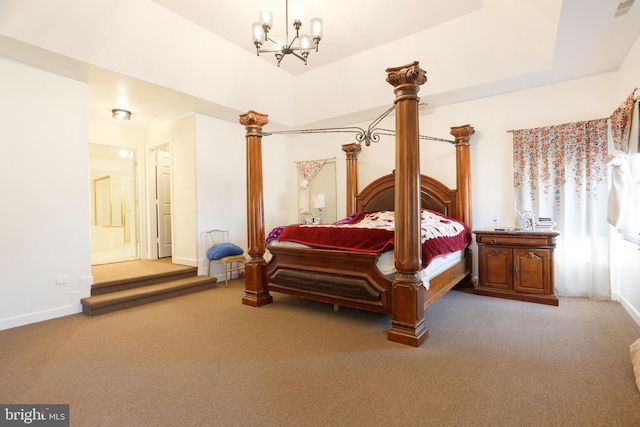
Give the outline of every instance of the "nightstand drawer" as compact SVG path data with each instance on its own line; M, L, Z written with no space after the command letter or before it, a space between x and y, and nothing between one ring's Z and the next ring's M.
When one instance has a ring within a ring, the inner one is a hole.
M489 245L527 246L545 246L554 244L549 237L531 235L533 236L527 236L522 234L516 235L476 235L476 242Z

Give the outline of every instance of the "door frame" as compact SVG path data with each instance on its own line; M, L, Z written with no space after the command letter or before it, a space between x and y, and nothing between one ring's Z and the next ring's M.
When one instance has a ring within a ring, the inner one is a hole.
M128 223L133 232L130 236L132 247L132 256L119 259L113 258L106 261L108 262L119 262L142 258L144 241L143 228L143 219L140 209L144 194L143 188L139 184L140 180L142 176L140 168L140 155L142 151L138 148L129 146L125 143L112 143L101 141L97 141L89 140L89 146L103 147L114 150L125 150L133 156L133 169L131 172L131 181L128 186L132 192L133 200L133 204L129 206ZM89 177L91 189L90 205L89 210L93 211L95 198L93 180ZM91 256L93 264L93 247L91 247ZM87 160L91 162L92 155L90 154ZM90 224L94 225L93 219L90 219ZM91 216L95 218L95 211Z

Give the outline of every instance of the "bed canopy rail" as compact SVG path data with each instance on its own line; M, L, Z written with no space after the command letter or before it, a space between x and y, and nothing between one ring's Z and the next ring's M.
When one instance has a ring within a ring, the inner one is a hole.
M395 130L376 127L380 122L396 109L395 104L370 123L366 130L362 128L354 126L323 128L274 131L263 131L262 136L279 135L312 134L345 133L355 134L355 139L358 145L365 143L366 146L379 142L382 136L396 136ZM424 140L447 142L455 145L457 141L419 134L419 139Z

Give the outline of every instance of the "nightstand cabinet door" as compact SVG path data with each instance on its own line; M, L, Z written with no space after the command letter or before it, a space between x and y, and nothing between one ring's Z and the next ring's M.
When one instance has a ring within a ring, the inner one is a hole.
M478 283L473 289L474 293L481 295L554 305L559 305L554 289L554 256L555 240L559 233L551 231L539 232L476 230L475 232L478 251Z
M480 268L481 276L480 281L483 286L501 289L512 289L512 251L510 248L482 246L479 249Z
M550 293L549 249L527 249L513 248L514 274L514 278L513 287L514 291L519 292L546 294Z

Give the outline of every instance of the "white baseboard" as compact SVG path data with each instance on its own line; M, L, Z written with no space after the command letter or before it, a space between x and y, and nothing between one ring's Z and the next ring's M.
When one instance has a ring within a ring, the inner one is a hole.
M0 319L0 330L4 330L52 319L81 312L81 308L79 311L71 305L67 305L65 306L57 307L46 310L40 311L7 318Z
M635 307L627 300L619 294L615 293L611 298L619 302L622 306L640 327L640 311Z

